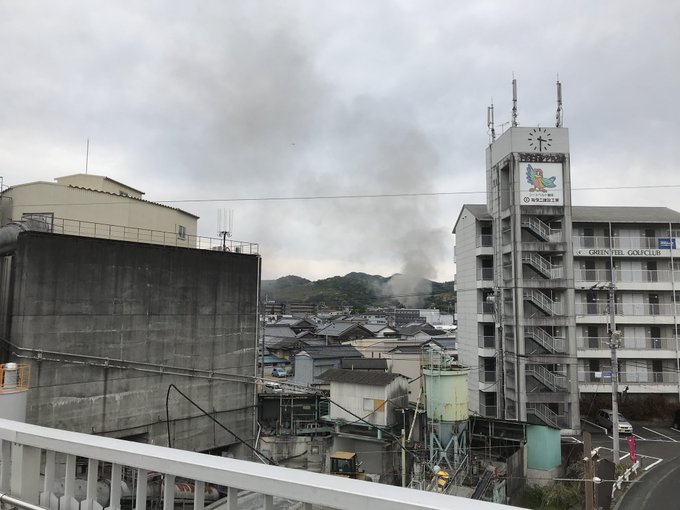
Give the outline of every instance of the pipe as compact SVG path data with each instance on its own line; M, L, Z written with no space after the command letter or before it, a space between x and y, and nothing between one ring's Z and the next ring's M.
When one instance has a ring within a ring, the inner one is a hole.
M43 220L35 218L27 218L19 221L13 221L0 228L0 256L11 254L16 250L19 234L26 231L49 231L49 225Z
M0 492L0 507L4 505L13 506L23 509L28 510L46 510L44 507L38 506L16 498L14 498L5 493Z

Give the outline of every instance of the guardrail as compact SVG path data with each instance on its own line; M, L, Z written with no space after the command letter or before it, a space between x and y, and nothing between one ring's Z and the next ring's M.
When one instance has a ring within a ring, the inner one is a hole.
M264 509L272 510L276 497L300 502L305 510L324 507L345 510L368 508L375 510L442 510L446 509L505 510L508 506L381 484L221 457L151 445L49 428L0 419L0 491L26 503L57 510L98 509L104 506L110 509L120 509L123 495L122 472L133 473L136 489L130 497L133 510L145 510L147 502L147 475L153 473L164 478L162 492L163 510L173 510L175 503L175 480L179 477L192 481L194 509L204 508L206 484L223 487L227 495L226 508L233 510L239 508L239 491L250 491L264 496ZM103 503L96 501L99 465L105 465L110 489L109 501ZM86 488L82 501L76 499L76 458L87 459L87 473L81 475ZM59 460L65 462L63 476L57 469ZM55 487L63 486L63 496L55 491Z

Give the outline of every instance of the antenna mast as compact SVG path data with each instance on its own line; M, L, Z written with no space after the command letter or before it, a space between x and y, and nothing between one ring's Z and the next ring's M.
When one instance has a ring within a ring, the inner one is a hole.
M89 154L89 137L87 138L86 149L86 155L85 174L89 173L88 172Z
M556 127L558 128L562 127L563 120L562 115L562 88L558 75L557 86L557 102L556 123Z
M517 87L516 80L513 76L512 84L513 96L512 119L512 127L516 127L518 126L517 119Z
M491 139L491 142L494 142L496 138L494 123L494 112L493 99L490 106L487 109L487 127L489 131Z
M229 251L226 246L226 238L231 237L232 233L233 223L233 210L230 209L228 212L223 209L218 211L218 234L222 239L222 251Z

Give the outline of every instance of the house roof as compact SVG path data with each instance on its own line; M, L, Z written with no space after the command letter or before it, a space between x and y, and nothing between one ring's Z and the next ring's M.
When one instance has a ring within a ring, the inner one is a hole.
M363 325L364 328L375 334L380 332L386 329L397 332L394 328L393 328L385 324L374 324L368 323Z
M341 360L341 369L358 370L381 370L386 371L388 367L386 358L351 358Z
M369 336L373 334L364 327L356 322L346 321L336 321L318 330L317 335L321 336L338 337L348 333L355 329L360 329L366 332Z
M446 332L435 328L428 323L418 323L416 324L410 324L398 329L398 333L403 336L412 336L417 334L421 332L432 336L445 335Z
M345 345L340 345L336 346L307 346L297 355L301 355L305 354L313 359L345 358L349 357L360 358L362 357L361 353L354 347Z
M437 337L432 339L427 342L427 344L433 343L438 345L442 348L447 350L451 350L456 349L457 345L456 338L447 337L445 338L441 337Z
M367 370L356 370L334 369L330 369L319 376L319 379L331 382L335 382L376 386L386 386L399 377L407 378L401 374Z

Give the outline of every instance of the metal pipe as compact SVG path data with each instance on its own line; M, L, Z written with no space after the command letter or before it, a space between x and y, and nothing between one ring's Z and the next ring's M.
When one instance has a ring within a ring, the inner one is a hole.
M22 509L29 510L47 510L46 508L36 505L27 502L13 497L5 493L0 492L0 507L4 504L14 506Z

